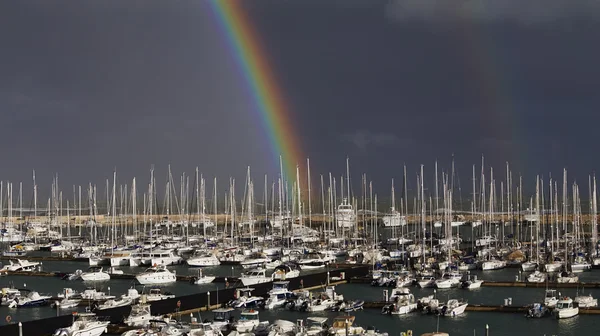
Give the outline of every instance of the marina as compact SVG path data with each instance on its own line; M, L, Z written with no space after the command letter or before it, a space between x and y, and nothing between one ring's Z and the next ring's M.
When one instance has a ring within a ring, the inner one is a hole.
M584 320L600 314L596 298L600 296L600 279L597 228L595 180L590 176L590 200L587 218L583 216L576 184L571 195L564 186L546 195L540 187L542 181L537 177L535 194L524 207L525 199L502 193L499 203L493 181L487 190L483 171L481 177L481 199L471 205L471 211L454 210L453 193L444 176L443 197L425 199L419 191L412 209L406 202L406 189L398 202L392 182L390 213L377 211L382 204L363 190L362 196L349 195L351 180L342 178L340 202L329 187L329 197L315 200L314 208L297 205L302 194L298 180L291 195L285 193L282 183L273 183L271 193L266 185L262 206L254 199L253 182L249 169L242 204L237 207L232 183L228 199L219 207L217 194L208 197L206 182L196 170L192 191L182 175L180 190L173 190L173 178L169 175L164 201L166 214L156 215L158 209L150 199L141 210L136 204L135 179L129 195L117 196L117 174L107 184L106 215L95 217L100 210L94 207L84 210L81 199L72 200L78 207L64 208L57 193L51 198L44 218L35 205L31 218L21 213L15 218L11 183L3 194L2 208L4 265L1 270L2 302L6 333L41 334L74 334L69 323L92 332L128 335L134 332L192 335L199 333L304 333L304 319L317 316L326 317L334 323L320 332L342 334L336 325L346 320L353 334L383 333L399 329L422 334L433 331L411 323L438 318L464 321L464 327L476 333L487 325L486 335L504 327L495 323L503 315L515 315L524 321L541 318L551 327L559 321ZM222 321L218 330L199 316L226 309L232 322ZM563 191L564 203L572 196L573 212L557 206L558 190ZM374 314L388 317L373 327L373 318L361 323L362 317ZM89 203L95 203L95 189L88 189ZM505 202L525 211L505 211ZM550 200L549 210L541 210L547 195ZM150 183L148 193L156 193L154 183ZM78 217L64 216L63 212L76 212ZM495 316L483 322L477 316ZM348 160L346 175L351 176ZM296 316L288 321L282 316ZM23 212L22 203L15 207Z

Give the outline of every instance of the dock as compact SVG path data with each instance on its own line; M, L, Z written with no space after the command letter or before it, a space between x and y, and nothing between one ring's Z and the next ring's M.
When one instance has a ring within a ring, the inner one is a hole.
M600 288L600 282L588 282L566 283L551 282L537 283L518 281L484 281L481 286L484 287L497 287L520 288L585 288L587 289ZM359 278L353 278L348 280L349 283L358 284L371 284L372 279L368 277L363 277ZM388 288L386 287L380 287L383 288Z

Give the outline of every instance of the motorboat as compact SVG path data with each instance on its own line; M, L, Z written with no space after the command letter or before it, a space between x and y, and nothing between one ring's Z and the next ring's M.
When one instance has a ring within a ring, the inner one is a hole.
M461 273L454 271L450 271L452 272L447 272L443 274L442 278L436 280L435 282L435 286L440 289L445 289L449 288L458 287L461 281L462 277L463 277Z
M75 296L77 297L85 300L96 301L105 301L107 300L116 298L116 296L112 295L108 295L104 292L98 291L94 288L88 288L79 294Z
M562 272L560 273L559 274L557 280L558 283L575 283L579 282L579 280L578 276L571 272L572 273L566 272Z
M328 330L329 335L336 336L355 335L359 335L365 333L365 331L363 327L353 325L355 320L355 316L336 316L333 320L332 327Z
M324 311L329 309L334 306L340 302L344 301L343 295L337 294L335 290L335 286L327 286L325 291L318 294L316 298L313 299L309 296L308 300L304 300L301 304L296 303L295 305L298 310L303 311L315 312L320 311Z
M307 317L305 327L302 333L296 334L299 336L311 336L324 335L328 332L327 319L326 317L322 317Z
M133 300L129 298L122 298L118 299L112 299L108 300L103 303L96 306L96 310L104 310L119 307L128 306L132 304Z
M557 297L557 291L553 289L548 289L545 291L544 304L544 305L548 307L549 308L554 308L558 302L558 298L561 294L559 292Z
M191 329L190 330L187 334L187 336L223 336L223 335L220 329L216 328L215 327L212 323L208 322L202 322L204 323L197 324L193 324Z
M155 250L149 253L147 257L142 259L142 264L147 265L153 265L157 266L158 265L167 266L180 264L182 260L181 256L177 255L174 250L168 249L164 250Z
M540 318L549 315L550 311L546 306L540 303L534 303L527 311L526 315L525 316L529 318Z
M563 265L564 264L560 261L555 261L551 263L548 263L544 265L545 271L549 273L558 272L562 269Z
M392 227L405 226L407 223L406 217L402 215L394 208L396 207L391 207L390 212L390 213L383 216L382 219L382 223L384 227Z
M266 274L266 270L264 269L258 269L243 273L241 274L240 279L242 282L244 286L249 286L257 284L265 283L273 281L273 277L267 277Z
M356 221L356 214L352 206L349 202L347 198L343 198L342 202L337 208L335 216L336 221L338 228L351 228L355 225Z
M570 318L576 316L579 312L579 308L575 306L573 300L567 297L563 297L565 298L560 299L556 305L555 309L553 311L554 316L559 319Z
M300 258L297 262L300 268L303 269L313 269L324 268L328 262L319 255L321 254L315 253L308 253Z
M143 285L151 285L164 284L176 282L177 278L175 273L168 270L164 265L160 265L149 268L144 272L136 276L136 280Z
M267 257L263 255L260 255L253 258L247 258L239 264L245 269L262 268L267 263L272 261L272 259Z
M417 283L420 288L431 288L435 287L436 283L436 281L435 277L429 276L423 276Z
M581 256L577 256L571 265L571 271L574 273L578 273L586 271L590 271L592 268L592 266L584 257L580 255Z
M236 310L230 307L226 307L224 308L220 308L213 310L213 318L212 325L217 328L218 328L222 331L228 330L232 323L234 319L233 312Z
M269 296L265 303L265 309L273 309L283 307L288 300L296 298L296 296L293 292L288 289L289 281L277 281L273 283L273 288L268 292Z
M219 259L213 254L206 253L202 253L200 254L192 257L186 260L186 262L189 266L196 267L206 267L219 266L221 263Z
M482 270L486 271L489 270L497 270L505 268L507 264L506 261L502 260L489 260L482 263Z
M476 289L480 288L484 281L480 279L478 279L476 275L472 275L474 276L467 276L467 279L461 281L461 287L465 289Z
M9 272L30 272L35 271L42 265L38 262L31 262L27 260L23 259L10 259L8 265L4 265L0 271Z
M440 306L438 310L438 314L442 316L452 317L457 316L463 314L465 310L468 305L468 303L459 301L460 300L455 299L451 299L444 305Z
M348 300L350 301L345 301L337 302L336 304L329 308L329 310L334 311L352 312L363 309L365 301L363 300Z
M72 325L66 328L60 328L55 331L54 336L99 336L106 332L107 332L107 327L111 321L105 320L101 320L93 313L88 312L84 313L73 312L73 321Z
M164 294L160 288L151 288L148 293L149 294L143 294L142 297L144 300L144 297L147 302L151 302L175 298L175 295L167 292L165 293Z
M19 297L15 297L8 305L9 308L19 308L28 307L41 306L48 305L52 297L47 295L40 295L37 291L21 290L23 292L28 292L27 296L22 293Z
M2 288L2 297L0 303L3 306L7 306L17 298L21 297L21 291L18 289L12 287L8 287L6 288Z
M65 298L60 301L57 301L52 304L51 307L54 308L58 307L60 309L69 309L73 308L78 307L81 301L80 299Z
M153 318L151 314L151 308L150 304L141 303L139 304L133 305L130 314L125 318L123 322L127 325L131 327L142 327L148 325Z
M216 276L209 276L205 275L202 271L202 269L198 269L198 275L191 278L190 282L197 285L204 284L212 283L216 278Z
M536 270L538 266L538 263L536 262L531 261L527 261L521 264L521 268L523 272L532 272Z
M243 310L240 315L238 321L234 323L234 329L239 333L244 333L251 332L258 327L261 323L259 319L259 311L252 309L247 310ZM266 322L267 326L269 323L267 320Z
M294 263L288 262L280 265L276 267L275 268L272 276L273 280L284 280L299 277L300 275L300 267Z
M91 267L85 272L80 273L80 278L84 281L105 281L110 280L110 276L111 275L106 272L104 272L102 267L98 266L93 266L95 267Z
M417 310L418 306L413 295L408 288L395 288L392 292L389 298L390 304L384 306L382 310L382 314L400 315L404 315Z
M253 296L251 292L255 289L247 287L248 288L241 288L237 290L236 297L238 297L229 302L229 306L235 308L247 308L262 307L265 302L265 298L258 296Z
M121 295L121 298L128 298L135 301L136 300L140 298L141 296L138 290L132 287L130 288L129 288L126 294Z
M593 298L591 294L587 294L589 295L582 295L576 296L574 300L573 300L577 305L578 307L583 308L597 307L598 305L598 300L594 298Z
M536 271L528 276L528 281L534 283L541 283L546 282L548 277L547 274L548 273L537 271L536 269Z

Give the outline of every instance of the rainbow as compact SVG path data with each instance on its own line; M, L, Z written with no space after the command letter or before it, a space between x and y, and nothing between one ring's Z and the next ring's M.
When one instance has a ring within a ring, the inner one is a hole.
M238 66L244 81L248 88L255 104L254 110L258 113L262 126L267 134L273 161L277 168L281 165L282 172L287 180L295 180L296 174L296 166L305 160L299 140L291 121L291 113L286 103L285 98L269 65L268 57L254 28L238 0L209 0L211 10L216 18L223 33L233 56Z

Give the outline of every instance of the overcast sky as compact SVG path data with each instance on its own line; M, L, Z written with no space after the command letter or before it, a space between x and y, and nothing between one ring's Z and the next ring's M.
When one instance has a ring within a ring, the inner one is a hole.
M244 2L245 9L264 44L272 69L288 102L305 153L311 157L313 176L331 171L337 176L345 172L345 156L349 156L354 177L367 172L384 193L392 176L400 181L403 162L407 164L412 180L420 164L431 170L436 157L446 171L454 154L464 187L470 188L471 165L479 162L482 153L502 176L505 160L532 182L536 173L560 175L563 167L587 185L587 175L600 165L596 142L600 118L600 46L600 4L591 0L502 0L452 1L432 0L265 0ZM257 177L277 173L265 135L226 43L205 1L98 1L0 1L0 124L1 150L0 179L30 184L32 168L37 170L39 184L49 186L54 172L59 174L64 188L110 177L115 166L122 184L137 175L145 185L151 163L156 165L160 182L170 162L175 173L192 172L196 165L206 176L243 177L248 164Z

